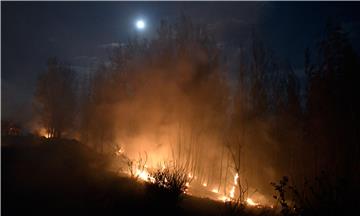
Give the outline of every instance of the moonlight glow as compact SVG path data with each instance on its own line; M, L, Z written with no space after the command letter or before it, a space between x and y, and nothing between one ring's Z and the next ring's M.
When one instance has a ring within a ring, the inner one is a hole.
M145 28L145 24L144 20L137 20L136 23L136 28L140 30L143 30Z

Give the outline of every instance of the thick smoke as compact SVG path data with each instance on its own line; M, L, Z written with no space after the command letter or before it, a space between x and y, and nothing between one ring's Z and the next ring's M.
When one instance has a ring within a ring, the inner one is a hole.
M279 65L269 50L253 34L249 43L242 47L232 63L227 60L231 57L207 31L206 26L193 24L189 18L182 16L173 26L162 20L156 38L150 41L136 38L113 49L109 60L98 67L96 72L80 79L81 87L75 90L75 80L66 67L55 64L39 79L36 97L41 109L42 129L56 137L75 135L84 143L109 156L121 149L130 160L144 159L148 168L171 162L184 167L189 174L195 177L194 188L206 187L205 192L213 191L228 195L234 192L237 198L255 197L262 203L274 192L269 183L288 175L292 183L305 185L307 177L319 176L323 170L329 170L335 180L339 176L347 176L351 185L358 185L358 124L357 85L354 81L359 67L358 58L339 28L327 32L328 36L321 43L318 63L311 63L309 53L305 52L305 73L309 78L306 107L302 103L303 99L299 97L299 82L291 66ZM236 67L236 89L233 85L234 81L228 72ZM75 124L78 130L71 130Z
M222 58L225 54L216 46L216 42L207 32L205 27L193 24L187 17L181 17L174 26L161 21L158 37L151 41L135 39L113 50L109 64L102 65L95 74L87 77L80 102L80 128L81 140L101 152L110 153L121 147L130 159L147 159L147 166L155 167L164 162L174 162L186 168L187 172L196 177L199 184L206 184L209 189L215 189L227 195L234 184L234 177L238 172L242 188L235 192L238 196L242 191L250 196L256 192L258 197L271 191L269 182L280 177L274 167L278 166L275 159L280 148L272 135L277 121L269 111L265 74L270 72L274 74L278 72L263 46L259 43L252 44L252 50L246 58L240 54L239 80L236 91L230 87L228 64Z

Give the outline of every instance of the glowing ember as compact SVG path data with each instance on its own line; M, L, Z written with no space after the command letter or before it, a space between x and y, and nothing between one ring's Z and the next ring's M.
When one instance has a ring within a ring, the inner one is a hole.
M119 149L120 150L118 150L114 153L119 156L120 155L124 154L124 150L121 146Z
M210 191L214 193L215 193L217 198L215 199L225 202L235 201L236 186L237 188L239 184L239 174L235 173L233 180L234 182L231 186L229 193L220 193L219 189L218 188L214 188ZM149 170L148 166L144 163L141 168L136 169L135 174L133 173L129 173L132 177L136 177L137 180L142 181L155 183L155 178L151 176L151 175L148 170ZM260 207L261 205L250 198L247 198L245 202L249 206ZM191 195L191 188L189 192L190 182L185 183L186 187L183 193L186 194ZM124 148L120 147L116 152L117 155L125 154ZM189 172L187 175L189 179L187 180L192 180L197 178L198 177ZM202 182L204 183L198 182L204 187L208 187L208 183L206 182ZM166 168L165 164L158 164L161 165L161 170L167 169ZM168 183L168 179L165 178L164 181Z
M155 180L146 170L142 170L142 171L138 169L137 170L135 175L141 180L148 182L151 181L149 182L154 182Z
M230 192L230 197L233 198L234 198L235 192L235 186L233 186Z
M234 177L234 184L237 185L238 180L239 176L237 172L236 175Z
M246 203L251 206L256 206L260 204L255 202L250 198L247 198Z
M45 128L41 128L40 130L39 128L38 134L41 136L46 138L50 138L50 135Z
M145 181L147 181L147 180L149 176L149 175L144 169L143 171L137 170L136 172L136 176Z
M225 196L222 196L218 199L224 202L227 202L231 200L229 197Z
M216 189L213 189L212 192L216 193L220 192Z

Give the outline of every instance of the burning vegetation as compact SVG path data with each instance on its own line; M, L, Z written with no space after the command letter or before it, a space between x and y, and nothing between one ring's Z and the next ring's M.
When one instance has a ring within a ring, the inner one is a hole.
M355 127L347 126L347 130L339 129L338 125L354 125L353 119L359 119L358 106L337 92L345 91L344 95L358 95L355 84L338 76L339 73L350 78L359 67L358 58L348 46L348 42L337 26L329 26L328 36L322 41L321 51L326 52L314 64L306 51L305 72L308 76L307 102L305 107L300 91L299 81L293 69L287 65L279 64L262 42L254 36L251 42L238 50L236 63L227 61L225 53L205 26L195 24L187 17L181 16L175 25L161 21L157 37L149 41L133 39L111 51L110 59L95 71L80 77L78 93L74 88L75 79L72 71L52 58L48 65L48 71L40 77L35 100L40 110L44 127L41 132L45 137L56 138L75 130L81 141L102 154L115 155L111 169L146 183L148 189L157 194L170 194L175 201L184 193L249 206L274 206L273 191L269 182L286 174L290 175L295 183L302 184L305 176L317 176L323 168L338 174L345 174L353 181L358 178L357 165L353 162L358 161L359 147L353 143L359 140ZM230 84L232 73L227 69L235 63L237 80L235 87ZM337 89L331 97L327 97L327 90ZM348 105L340 108L336 104L343 100ZM344 139L331 139L332 135ZM338 52L347 57L339 57Z

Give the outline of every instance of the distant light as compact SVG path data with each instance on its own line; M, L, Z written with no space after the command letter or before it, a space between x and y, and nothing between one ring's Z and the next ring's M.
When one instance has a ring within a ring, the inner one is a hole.
M136 21L136 28L140 30L143 30L145 27L145 22L143 20L140 20Z

